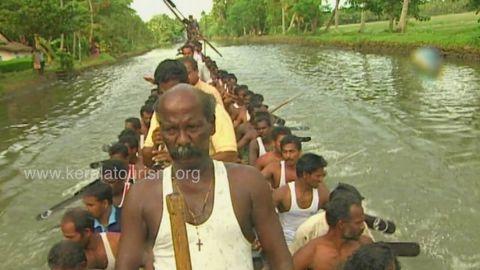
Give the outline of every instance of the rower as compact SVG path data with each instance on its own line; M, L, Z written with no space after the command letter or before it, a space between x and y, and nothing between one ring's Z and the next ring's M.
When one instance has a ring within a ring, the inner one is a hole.
M255 164L257 159L267 153L267 151L272 151L274 148L274 142L271 137L272 130L271 115L267 112L258 112L254 114L253 121L253 125L258 135L256 140L251 140L249 146L249 164L253 167Z
M94 221L94 232L120 232L121 210L113 205L113 191L110 185L101 182L87 188L83 194L83 202L87 210L95 220Z
M193 57L197 62L203 62L203 58L204 56L202 52L203 47L201 42L197 40L194 40L190 43L192 44L194 48L194 52Z
M130 117L125 120L125 129L129 129L134 130L139 136L141 133L141 122L139 118L134 117Z
M292 134L290 129L287 127L274 127L272 130L272 138L274 141L274 150L270 152L268 152L264 155L263 156L258 158L256 161L255 167L259 169L259 170L263 170L267 165L271 163L280 162L282 159L280 143L283 138L288 135Z
M100 174L101 176L101 181L111 186L113 191L113 195L112 202L113 200L113 205L120 208L123 207L126 195L132 183L132 181L128 178L129 174L128 168L123 161L116 160L106 160L101 162Z
M234 90L236 86L238 81L236 76L232 73L229 73L225 75L224 79L226 87L226 88L229 92L233 93Z
M57 243L49 250L47 261L48 265L51 270L87 270L87 259L83 248L80 244L70 241L64 240Z
M344 266L344 270L401 270L400 264L396 256L390 247L383 243L379 242L362 246L348 259Z
M120 245L117 270L138 268L141 261L140 247L147 245L152 248L155 258L155 269L176 269L169 216L167 210L165 197L175 190L182 196L185 202L187 229L191 262L194 269L222 270L231 268L240 269L253 269L251 245L257 233L272 270L292 270L291 256L284 241L279 221L272 204L270 191L261 174L250 166L222 162L214 160L209 156L209 137L216 133L214 112L215 104L214 98L186 84L179 84L160 97L156 108L162 128L161 133L173 161L173 165L165 169L156 181L145 181L134 186L129 194L123 214L123 218L129 221L122 224L122 240Z
M237 148L233 126L232 122L227 113L220 105L216 105L215 110L215 128L216 132L211 138L211 143L210 154L214 159L219 160L233 162L237 160ZM174 60L164 60L157 66L155 73L155 80L158 84L160 89L167 91L172 87L180 83L188 83L188 74L186 68L181 62ZM157 150L162 143L162 138L157 136L160 130L158 120L154 112L148 134L146 138L144 147L142 151L144 157L143 161L145 165L150 167L154 164L152 159L154 154L160 154L159 158L168 158L164 151ZM154 130L156 134L154 136ZM170 160L164 160L168 162Z
M128 150L128 172L129 170L128 179L134 180L141 179L140 175L145 172L145 167L143 163L143 159L141 155L139 155L139 142L137 137L126 135L119 138L119 142L127 146Z
M206 93L209 94L213 95L217 103L223 107L223 102L222 98L220 94L216 88L201 80L199 76L198 63L196 60L191 57L184 57L179 60L184 64L188 74L188 82L196 88L201 90Z
M148 130L150 126L151 119L154 112L153 106L151 105L143 105L140 110L141 122L141 126L142 126L141 130L141 134L144 136L146 136L148 132ZM141 144L141 147L143 144L144 139Z
M194 50L193 46L187 43L188 44L183 45L180 49L181 54L185 57L193 57L194 55Z
M211 81L211 76L210 72L203 62L204 61L200 61L196 60L197 64L197 71L200 78L203 82L207 82ZM195 54L194 46L193 46L189 44L184 44L186 45L182 46L181 50L183 57L190 57L194 58Z
M247 94L249 90L247 85L237 85L234 89L234 93L236 97L236 100L232 105L235 112L236 117L234 119L234 127L238 127L240 124L248 122L250 119L250 115L249 115L247 110L246 105Z
M259 135L253 124L255 119L253 118L249 121L241 124L235 128L235 135L237 138L237 143L238 151L242 160L248 162L249 157L250 153L250 145L252 142L256 142ZM257 112L258 104L253 104L254 107L248 107L254 112ZM254 153L258 153L258 149ZM253 116L256 113L252 113Z
M365 228L364 221L364 214L361 202L358 198L350 194L342 194L335 197L326 204L326 218L329 228L326 234L312 240L294 254L294 261L295 269L302 270L312 269L313 270L334 270L340 268L343 263L359 248L363 245L372 243L372 239L362 235Z
M282 156L282 160L278 162L273 162L266 166L261 172L264 176L266 180L270 183L272 189L276 189L287 184L289 182L295 181L297 177L296 172L296 164L301 154L301 142L299 138L293 135L286 135L281 141L280 145Z
M273 193L273 198L274 204L278 210L286 241L289 246L291 245L298 227L311 216L315 214L328 202L329 194L328 189L324 181L326 174L325 168L327 164L326 160L321 156L311 153L303 154L296 164L296 169L297 179L277 189Z
M111 160L118 160L122 162L127 166L128 166L129 162L129 153L128 148L125 144L117 142L111 145L108 150L109 155Z
M299 249L305 245L311 240L321 236L328 232L328 225L325 218L325 211L320 211L320 212L308 218L305 222L300 225L296 231L293 243L289 246L292 253L296 252ZM347 194L354 196L359 200L362 201L364 198L360 193L354 186L347 184L343 183L339 183L335 189L330 192L329 199L332 200L338 195ZM373 239L373 237L365 222L365 230L362 234Z
M83 248L86 256L88 269L106 269L113 270L115 267L115 257L120 237L120 233L105 232L107 233L94 233L94 220L87 210L76 208L66 212L62 218L61 223L61 230L65 239L74 242L79 243Z

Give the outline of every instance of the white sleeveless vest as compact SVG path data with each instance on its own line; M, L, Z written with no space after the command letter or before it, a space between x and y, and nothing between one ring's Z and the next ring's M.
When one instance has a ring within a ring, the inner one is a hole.
M267 153L265 146L261 137L257 137L257 140L256 138L259 148L259 153L258 157L260 157L265 154Z
M286 167L285 160L281 160L280 162L281 168L280 176L280 180L278 188L279 188L287 184L286 177L286 172L285 165Z
M114 270L115 268L115 263L116 261L115 256L114 256L106 233L100 233L101 238L104 246L107 258L107 268L104 269L107 270Z
M297 230L300 225L304 222L311 216L317 213L318 209L319 200L318 191L315 189L313 189L313 197L311 205L305 209L300 208L297 203L296 191L295 186L295 182L289 182L288 185L290 191L291 197L291 204L289 212L280 213L279 215L282 226L287 244L290 245L293 241Z
M253 269L251 243L245 239L237 220L234 212L230 195L230 188L226 169L223 163L218 161L213 160L215 174L214 197L214 206L210 217L202 224L197 226L200 239L202 244L199 252L198 239L196 229L194 225L186 224L192 267L193 270L240 270ZM175 270L176 268L173 246L171 235L169 214L167 209L165 196L173 192L171 176L172 168L171 166L163 170L163 211L161 223L159 229L153 250L155 261L154 263L155 269L164 270Z

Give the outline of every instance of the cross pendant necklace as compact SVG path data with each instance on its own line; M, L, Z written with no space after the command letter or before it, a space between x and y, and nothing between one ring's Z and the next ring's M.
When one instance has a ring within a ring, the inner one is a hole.
M197 216L199 216L203 215L207 204L210 193L211 193L214 182L214 179L212 179L207 193L204 199L203 204L200 215L195 215L188 206L186 202L185 200L185 202L185 206L188 212L192 218L194 222L198 241L197 241L196 245L198 246L198 251L200 252L201 251L201 247L203 244L200 238L198 228ZM173 176L171 179L175 186L175 188L180 194L183 197L184 201L185 197L183 193L178 186L177 179ZM172 170L173 172L173 167Z
M198 251L201 251L201 246L204 244L202 243L200 238L198 238L198 241L196 245L198 246Z

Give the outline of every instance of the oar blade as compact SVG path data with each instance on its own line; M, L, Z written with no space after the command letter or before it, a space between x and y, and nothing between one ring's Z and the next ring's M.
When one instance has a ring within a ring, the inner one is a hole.
M415 257L419 255L420 253L420 246L418 243L414 242L385 242L392 250L396 256L405 257Z

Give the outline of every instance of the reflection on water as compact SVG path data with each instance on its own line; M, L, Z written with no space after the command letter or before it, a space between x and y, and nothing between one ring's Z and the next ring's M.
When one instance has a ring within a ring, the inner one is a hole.
M480 234L477 227L480 220L477 207L480 203L480 184L478 180L480 160L480 76L478 67L447 63L441 77L436 80L423 79L413 71L408 59L323 48L290 46L237 46L221 48L224 58L216 59L220 66L235 73L242 84L248 84L251 89L264 95L269 104L274 105L299 92L304 94L278 112L291 125L308 126L311 130L299 132L313 138L312 142L305 144L305 151L313 151L324 155L329 161L327 184L332 187L338 182L354 183L367 199L367 211L396 221L398 230L395 235L386 237L377 234L375 238L393 241L418 241L422 246L422 254L416 259L401 259L405 269L479 269ZM124 118L137 116L140 106L149 94L150 86L141 79L145 75L152 74L156 64L167 57L174 57L175 50L157 50L110 67L89 71L74 79L31 91L17 97L0 101L0 250L0 260L4 269L43 269L47 249L60 238L59 230L51 229L58 221L58 215L45 222L35 222L34 215L62 199L62 194L90 179L85 179L80 183L72 181L26 180L22 172L26 168L86 168L90 162L104 158L106 154L99 151L102 144L113 140L122 127Z

